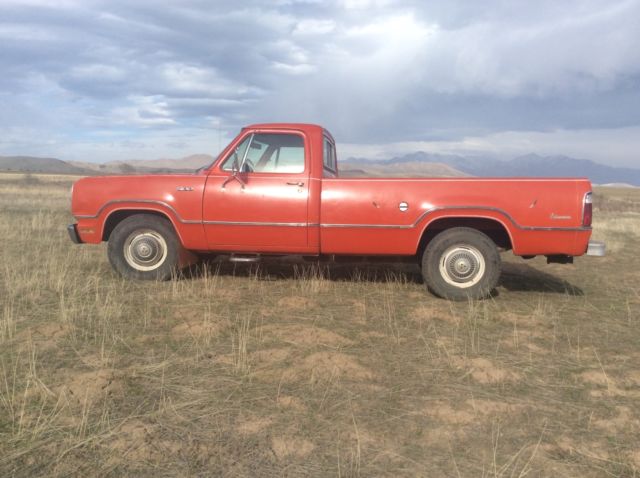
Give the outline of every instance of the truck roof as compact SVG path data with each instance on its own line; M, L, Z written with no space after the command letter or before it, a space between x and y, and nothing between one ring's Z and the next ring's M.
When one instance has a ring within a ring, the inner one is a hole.
M304 123L258 123L245 126L243 129L296 129L308 131L316 129L318 130L325 131L325 129L321 126L316 124Z

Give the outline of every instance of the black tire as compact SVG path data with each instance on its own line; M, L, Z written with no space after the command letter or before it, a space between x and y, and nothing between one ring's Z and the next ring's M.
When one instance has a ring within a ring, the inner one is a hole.
M136 214L126 218L116 226L109 237L108 246L108 258L113 268L125 278L141 280L169 280L178 268L180 244L170 221L164 218L148 214Z
M428 244L423 254L422 261L422 271L423 277L430 291L439 297L454 300L480 299L488 297L497 284L501 273L501 260L495 243L485 234L475 229L464 227L456 227L444 231L435 236Z

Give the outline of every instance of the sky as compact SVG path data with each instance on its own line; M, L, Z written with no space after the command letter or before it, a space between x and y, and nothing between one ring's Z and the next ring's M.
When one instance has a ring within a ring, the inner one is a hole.
M305 122L322 124L335 135L340 156L385 158L417 151L510 158L523 154L566 155L618 166L640 167L640 0L405 0L227 0L162 2L155 0L0 0L0 155L30 155L89 161L176 158L196 153L216 154L244 125L259 122Z

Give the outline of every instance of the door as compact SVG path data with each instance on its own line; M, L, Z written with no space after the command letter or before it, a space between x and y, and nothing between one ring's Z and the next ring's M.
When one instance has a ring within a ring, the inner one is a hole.
M239 141L238 145L208 177L203 198L203 218L208 244L212 250L231 250L241 252L305 252L308 246L308 233L307 210L309 194L309 156L303 135L296 132L284 132L249 133Z

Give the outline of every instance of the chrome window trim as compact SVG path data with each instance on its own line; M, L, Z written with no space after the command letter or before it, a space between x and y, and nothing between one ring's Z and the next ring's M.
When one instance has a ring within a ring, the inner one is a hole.
M307 157L308 157L306 143L307 139L305 134L299 130L281 130L275 131L259 129L253 131L249 134L245 136L238 142L236 147L240 145L248 137L250 138L249 143L246 149L241 162L239 171L237 172L241 173L245 163L252 144L257 135L293 135L301 137L303 141L303 153L304 159L302 171L298 172L266 171L259 171L245 172L242 174L260 175L264 175L264 177L274 177L278 174L282 174L292 176L306 175L309 168ZM221 161L218 169L222 174L232 172L232 170L223 169L224 163L231 157L232 151ZM208 175L214 176L216 172L213 172Z
M335 143L325 134L323 134L323 169L328 171L334 174L337 174L337 155ZM333 153L332 157L333 163L331 166L327 166L324 162L324 156L325 142L328 142L332 147L332 153Z

